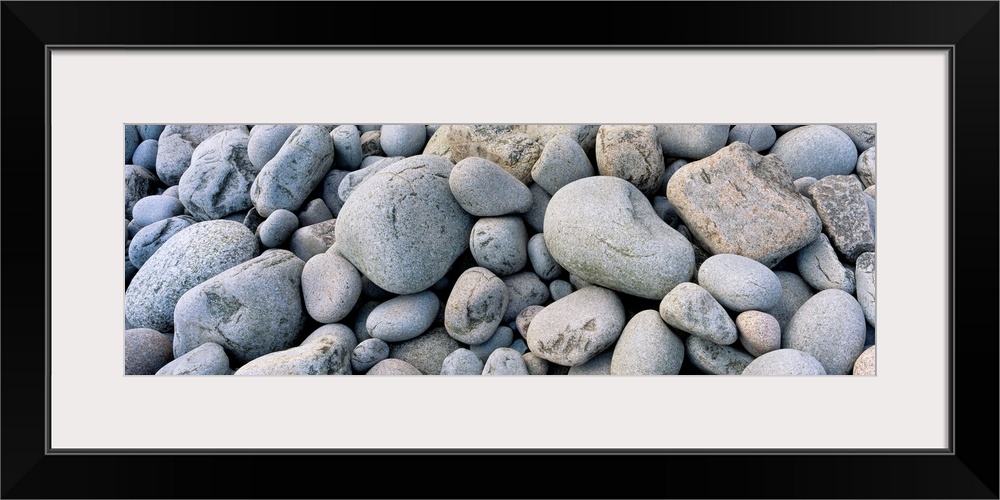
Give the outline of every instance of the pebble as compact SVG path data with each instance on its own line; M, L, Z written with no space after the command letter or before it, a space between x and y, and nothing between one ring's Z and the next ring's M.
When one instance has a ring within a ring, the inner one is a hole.
M498 348L492 352L486 361L481 375L529 375L528 369L520 353L510 348Z
M602 125L598 132L596 142L596 152L597 168L600 175L621 178L633 184L645 195L652 195L659 189L665 167L663 153L657 138L657 128L652 125Z
M595 175L595 171L586 153L579 143L567 135L556 135L547 141L539 158L532 167L531 174L532 180L544 189L550 194L554 194L564 186L576 180Z
M863 151L859 157L855 169L855 171L866 189L875 185L876 172L875 161L875 148L873 147Z
M729 131L728 144L735 142L742 142L747 143L755 152L761 152L770 148L774 143L777 137L776 133L773 127L769 125L756 124L750 125L736 125Z
M797 254L796 258L799 274L805 282L817 290L836 289L842 290L848 293L855 293L855 276L840 261L834 249L826 235L821 233L814 242L804 248Z
M138 200L133 207L132 213L134 222L140 227L144 227L159 221L184 214L184 207L178 199L169 196L159 195L151 195Z
M489 339L484 342L478 344L470 345L469 350L473 352L481 361L485 363L494 350L501 348L509 348L513 341L514 334L512 329L506 326L499 326Z
M770 154L776 156L793 179L809 176L818 179L831 175L846 175L854 170L858 157L858 151L850 137L842 131L830 125L806 125L790 130L778 138L770 150Z
M426 137L426 129L424 125L410 124L402 125L384 125L381 127L380 144L381 148L387 156L411 156L421 154L425 145Z
M564 280L553 280L549 285L550 295L553 301L558 300L570 294L574 291L572 284Z
M136 268L141 268L146 261L170 238L179 232L195 223L194 219L188 216L178 216L155 222L142 228L132 237L128 250L128 258Z
M246 127L242 125L167 125L158 139L158 144L156 162L156 174L163 183L168 186L177 185L182 175L190 166L193 154L198 145L209 138L226 130L241 130L246 132Z
M154 375L168 375L172 376L187 375L227 375L232 373L229 361L222 346L212 342L207 342L168 363L158 370ZM170 356L173 357L172 346Z
M680 372L685 353L684 344L663 321L657 310L645 310L635 315L625 326L614 348L609 371L610 375L675 375Z
M863 310L866 320L871 325L875 325L876 300L875 277L875 252L867 252L860 255L857 260L855 273L856 283L856 297Z
M299 220L297 216L289 210L283 209L278 209L270 214L258 227L258 235L262 244L266 247L271 248L281 247L287 243L291 236L299 228Z
M778 321L781 331L785 330L787 323L802 304L803 304L815 294L808 284L797 274L786 271L775 271L775 274L778 278L782 287L782 293L781 297L775 306L762 312L772 315Z
M508 305L501 322L507 323L515 320L518 314L526 307L544 304L549 298L548 287L541 281L537 275L530 271L525 271L510 276L506 276L502 278L508 292Z
M178 187L179 199L187 210L199 221L217 219L236 212L244 212L253 206L250 196L250 188L260 170L251 163L247 155L247 145L250 137L245 129L232 129L220 132L203 141L193 152L190 166L180 177Z
M137 148L141 140L138 131L134 125L125 125L124 132L125 139L124 150L124 163L128 164L133 163L134 152Z
M339 187L343 181L350 172L343 170L332 169L323 180L321 197L333 216L337 217L344 202L339 195Z
M525 308L517 314L515 321L517 331L522 336L526 336L531 321L537 313L544 309L544 307L540 305L533 305Z
M494 333L501 322L507 309L509 301L509 293L504 281L487 269L480 267L473 267L465 271L459 276L446 301L444 315L444 325L449 335L461 342L468 344L476 344L484 342Z
M335 234L337 223L337 219L332 219L321 222L300 228L293 233L290 239L289 248L294 254L304 261L308 261L315 256L324 253L332 247L336 239Z
M528 187L532 197L532 204L530 209L522 216L525 221L534 232L539 233L544 232L544 220L548 205L551 199L551 195L540 186L534 183Z
M854 262L859 254L875 250L874 227L861 183L856 177L833 175L819 180L809 188L809 192L824 227L824 232L828 235L833 247L849 261Z
M321 183L333 164L334 152L333 141L325 127L316 125L304 125L296 128L273 157L263 166L251 185L250 196L254 206L261 215L266 217L278 209L297 210L317 186Z
M527 247L528 241L526 228L521 218L517 216L507 216L503 217L482 217L474 225L471 232L469 246L472 255L478 265L487 269L499 276L507 276L519 271L524 268L528 260Z
M441 372L444 360L449 354L462 347L459 343L450 336L444 328L437 327L412 339L397 343L391 346L389 357L405 361L416 367L423 375L437 375Z
M422 375L418 369L412 365L404 361L392 358L388 358L379 362L368 371L365 375L401 375L405 376L416 375Z
M465 211L475 216L489 217L528 212L532 203L531 191L522 182L492 161L477 157L468 157L458 162L453 169L449 178L449 185L455 198Z
M303 209L297 214L300 224L303 227L316 224L333 219L332 213L321 198L317 198L307 203Z
M609 348L583 363L569 367L567 375L576 376L582 376L595 375L600 376L611 375L610 371L613 355L613 348Z
M815 357L823 366L828 375L844 375L849 373L854 363L863 350L866 333L866 322L860 305L853 296L841 290L832 289L819 292L802 305L789 322L787 329L782 333L782 347L801 350Z
M143 141L148 140L158 140L165 128L165 125L135 125L140 137Z
M151 172L145 168L135 165L125 165L125 185L124 189L125 197L125 217L129 219L133 217L132 211L136 202L145 197L155 194L159 183L158 178Z
M148 169L155 169L158 144L156 140L152 139L149 140L145 140L137 146L131 158L131 164L138 165Z
M351 364L354 372L360 374L366 372L377 363L389 357L390 348L388 344L380 339L370 338L360 342L351 354Z
M249 131L249 139L247 149L248 158L259 172L278 152L295 129L296 125L256 125Z
M766 266L750 258L732 254L716 254L705 260L701 265L697 274L698 284L708 291L718 302L731 311L740 312L751 310L766 310L776 305L782 293L781 284L776 275Z
M511 344L510 348L516 351L522 355L527 352L528 352L528 348L526 343L523 338L517 338Z
M661 124L657 126L659 141L665 156L674 158L701 159L710 156L725 146L729 136L730 125L683 125Z
M857 375L876 376L876 349L874 345L866 348L854 363L852 370L852 375Z
M786 348L772 351L762 355L755 359L743 370L742 375L764 375L781 376L826 375L826 371L821 363L809 354L799 350Z
M311 318L323 324L336 323L347 317L359 300L361 293L361 275L348 260L335 253L326 252L317 255L307 261L302 271L301 282L305 308Z
M234 375L266 376L283 375L352 375L351 355L356 347L355 336L348 327L338 324L331 324L322 326L307 337L299 346L263 355L252 360L237 370Z
M728 345L736 342L738 335L736 326L723 307L709 292L702 287L694 283L687 282L680 284L670 291L661 301L659 307L660 317L670 326L719 344Z
M876 128L875 124L842 124L835 126L849 137L855 145L858 151L863 151L875 146Z
M366 324L368 333L372 337L381 339L387 342L399 342L414 338L426 331L432 324L440 306L438 299L433 292L426 291L415 294L401 295L386 301L377 306L369 315Z
M516 127L507 125L453 125L448 130L445 138L453 161L459 162L467 157L480 157L495 163L526 185L531 183L531 171L533 166L541 156L543 146L525 133L520 131Z
M781 330L777 319L765 312L751 310L740 313L736 318L735 322L740 343L752 356L758 357L766 353L780 349L781 339Z
M484 368L484 362L469 349L459 348L452 352L443 360L440 372L441 375L481 375Z
M330 135L334 143L334 166L349 170L356 170L360 165L363 157L360 134L359 130L353 125L341 125L333 129Z
M692 334L684 341L688 358L695 367L703 373L715 375L740 375L754 359L752 356L737 349L726 345L720 345Z
M124 375L153 375L173 359L171 336L150 328L135 328L124 331Z
M564 298L549 305L535 315L529 326L526 339L531 352L551 362L566 366L572 366L584 363L609 347L618 339L625 324L625 312L621 301L613 291L597 286L592 286L577 291Z
M549 367L549 362L546 360L537 356L529 351L523 354L522 356L529 374L530 375L546 375Z
M527 246L527 254L535 273L543 280L552 280L562 274L563 270L551 255L545 245L544 236L542 233L534 234L528 241Z

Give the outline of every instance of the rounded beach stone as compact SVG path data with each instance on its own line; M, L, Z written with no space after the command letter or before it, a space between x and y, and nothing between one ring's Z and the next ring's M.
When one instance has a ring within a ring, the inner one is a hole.
M832 289L819 292L802 305L789 322L787 329L782 333L782 347L800 350L813 356L821 363L829 375L844 375L849 373L854 363L863 350L866 333L866 322L860 305L853 296L841 290Z
M278 152L288 138L296 128L296 125L256 125L250 130L247 151L249 159L259 172Z
M743 371L742 375L797 376L802 375L826 375L826 371L821 363L809 354L799 350L786 348L772 351L755 358Z
M854 363L852 371L852 375L868 375L872 376L876 375L876 366L875 362L876 358L876 347L873 345L864 350Z
M512 344L514 335L513 330L506 326L499 326L490 338L482 343L470 345L469 348L481 361L485 362L494 350L501 348L507 348Z
M444 328L437 327L412 339L391 345L389 357L405 361L416 367L423 375L440 375L444 359L450 354L463 346L447 334Z
M195 223L194 219L188 216L178 216L155 222L140 229L132 238L128 250L128 258L136 268L141 268L148 259L170 238Z
M124 340L124 361L125 375L153 375L173 359L171 336L149 328L126 329Z
M778 321L781 331L785 330L787 323L802 304L812 297L814 293L807 283L798 275L794 273L786 271L775 271L775 274L778 278L782 287L782 295L776 305L769 309L764 311L772 316Z
M144 227L159 221L184 214L184 207L180 201L174 197L161 195L151 195L138 200L133 207L132 213L134 222L140 227Z
M356 347L356 338L348 327L338 324L331 324L322 326L307 337L299 346L263 355L252 360L237 370L234 375L266 376L285 375L352 375L351 355Z
M333 219L333 215L322 199L318 198L310 201L305 206L297 215L301 227L309 226Z
M598 286L592 286L577 291L564 298L549 305L535 315L529 326L526 340L531 352L551 362L566 366L572 366L584 363L609 347L618 339L625 324L625 315L622 303L615 292Z
M782 289L777 276L767 267L753 259L735 254L716 254L705 260L701 265L697 274L698 284L707 290L726 308L735 312L741 312L751 310L765 310L774 306L780 298Z
M310 194L322 181L332 166L334 155L333 142L326 127L315 125L305 125L296 128L273 157L263 166L251 185L250 196L254 206L261 215L266 217L278 209L298 210Z
M781 332L779 323L774 317L764 312L751 310L740 313L735 320L740 342L751 355L758 357L768 352L780 349L781 345Z
M659 140L664 156L675 158L698 159L708 157L725 146L729 136L729 125L689 125L657 124L657 128Z
M175 356L181 356L205 342L219 343L235 363L242 364L266 354L290 348L305 324L306 314L303 306L300 277L305 263L287 250L273 250L222 272L192 288L181 296L174 311L175 331L173 348Z
M399 161L377 173L357 188L342 208L336 226L336 239L340 253L375 284L391 293L408 294L425 290L445 275L458 257L467 249L473 221L454 198L448 185L448 178L452 165L448 160L432 155L419 155Z
M863 151L859 157L855 168L855 172L858 176L865 187L868 188L875 185L876 175L875 155L876 149L873 147Z
M525 308L519 312L515 320L517 330L522 336L526 336L531 321L537 313L544 309L544 307L540 305L533 305Z
M270 214L258 227L258 235L262 244L266 247L271 248L282 247L299 227L299 221L296 215L290 211L285 209L278 209Z
M321 197L333 216L337 217L344 202L339 195L339 187L343 181L350 172L343 170L338 170L334 169L329 172L323 180Z
M390 348L387 343L380 339L370 338L359 343L353 351L351 355L351 364L355 373L363 373L367 371L377 363L389 357Z
M507 288L509 301L501 322L507 323L514 321L519 313L525 308L532 305L539 305L545 303L549 298L548 287L541 281L537 275L529 270L509 276L503 277L502 279Z
M866 319L869 324L874 325L875 323L876 302L875 291L875 252L867 252L860 255L857 260L855 277L856 279L856 297L863 310Z
M337 223L337 219L332 219L322 222L302 227L295 231L290 238L289 249L297 256L304 261L308 261L313 257L328 251L335 244L335 234Z
M131 164L138 165L148 169L155 169L156 158L158 146L156 140L152 139L141 142L136 148L131 159Z
M380 142L381 147L387 156L411 156L421 154L425 144L426 138L426 129L424 125L414 124L408 124L404 125L383 125L380 130L381 131Z
M348 260L335 253L326 252L308 260L303 268L301 280L304 304L309 316L321 323L337 323L346 317L353 309L361 296L361 275Z
M527 253L533 269L536 274L543 280L551 280L559 276L563 270L551 255L545 245L544 236L543 232L534 235L528 240L527 247Z
M602 376L611 375L610 371L613 355L613 348L608 348L584 363L570 367L566 374L573 376Z
M443 360L440 373L442 375L481 375L484 367L484 362L470 350L463 347L452 352Z
M773 127L769 125L757 124L751 125L735 125L729 132L728 143L739 142L747 143L754 151L761 152L771 147L774 143L777 136Z
M366 375L422 375L422 373L414 366L404 361L392 358L388 358L379 362L369 369Z
M547 209L548 204L551 199L551 195L535 182L528 187L532 197L532 204L530 209L522 216L526 223L534 232L539 233L544 232L544 219Z
M165 128L165 125L135 125L140 137L143 141L148 140L158 140Z
M694 283L686 282L680 284L670 291L661 301L659 307L660 316L666 324L718 344L727 345L736 342L738 335L736 326L723 307L708 291Z
M521 354L514 350L509 348L498 348L491 353L484 365L482 375L529 375L528 369L522 358Z
M125 201L125 217L131 219L133 216L132 211L136 202L145 197L155 194L160 183L156 176L151 172L145 168L135 165L125 165L125 185L124 189Z
M438 298L433 292L426 291L417 294L401 295L386 301L377 306L369 315L366 324L368 333L372 337L381 339L387 342L399 342L411 339L426 331L432 324L440 306Z
M598 172L604 176L611 176L623 179L634 185L645 195L651 195L659 190L665 166L663 152L657 139L657 128L652 125L601 125L596 138L596 159Z
M422 154L432 154L440 156L453 161L450 151L450 146L447 138L451 125L440 125L431 136L427 138L427 142L423 150Z
M531 375L546 375L549 368L549 362L531 352L525 352L522 356L530 376Z
M592 283L636 296L658 300L678 284L688 280L694 272L694 251L689 241L659 218L644 195L629 182L615 177L595 176L576 181L564 187L554 195L546 210L544 240L550 254L564 269Z
M253 206L250 196L250 187L260 170L251 163L247 155L247 145L250 137L245 129L224 130L208 138L199 145L192 154L190 167L181 176L178 186L179 199L187 210L199 221L217 219L236 212L244 212Z
M477 157L468 157L458 162L453 169L449 178L449 186L455 198L465 211L476 216L486 217L527 212L533 202L530 191L522 182L495 163L486 159Z
M523 338L518 338L513 341L510 347L512 349L523 355L524 353L528 352L528 348L526 343Z
M749 364L754 360L752 356L733 347L725 345L720 345L692 334L685 341L685 347L688 358L694 366L704 373L716 375L740 375Z
M509 298L507 287L504 282L489 270L481 267L473 267L463 272L458 278L446 302L444 314L444 325L449 335L461 342L468 344L478 344L486 341L497 329L507 310Z
M539 158L532 167L531 176L533 180L550 194L554 194L564 186L576 180L595 175L595 170L584 150L577 141L566 135L556 135L547 141Z
M675 375L679 373L684 359L684 344L663 321L658 312L654 310L645 310L635 315L626 325L614 348L610 366L610 375Z
M778 138L769 153L779 158L793 179L809 176L818 179L831 175L847 175L854 170L858 157L858 151L853 142L843 131L829 125L806 125L789 131Z
M229 361L222 346L215 343L207 342L170 362L157 371L156 375L170 376L189 375L229 375L232 371ZM171 346L171 357L173 356Z
M527 231L521 218L517 216L507 216L503 217L482 217L474 225L471 231L469 245L471 253L478 265L487 269L499 276L507 276L523 269L528 262L527 247Z
M132 163L134 152L140 143L141 139L135 125L125 125L124 131L125 135L124 152L124 162L128 164Z
M854 293L855 289L854 277L840 261L826 234L820 233L814 241L798 252L796 258L799 274L806 283L818 290L835 289L842 290L848 293Z
M356 170L360 165L363 158L361 147L360 131L353 125L341 125L333 129L330 135L333 140L335 153L334 158L334 165L349 170Z
M573 288L572 284L564 280L553 280L549 285L550 294L553 301L558 300L568 295L573 292Z
M156 174L163 183L169 186L178 184L182 175L190 166L193 154L198 145L209 138L225 130L246 130L245 125L167 125L158 139L156 166Z
M175 305L182 295L196 285L230 268L257 256L257 241L249 229L237 222L220 220L197 223L181 230L164 243L139 269L125 293L126 328L145 327L164 332L173 331Z

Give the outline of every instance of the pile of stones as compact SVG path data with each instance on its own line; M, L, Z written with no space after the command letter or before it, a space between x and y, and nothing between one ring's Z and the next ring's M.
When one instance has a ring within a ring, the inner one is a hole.
M125 130L125 373L167 375L437 375L842 375L875 374L875 125L385 125L126 125Z

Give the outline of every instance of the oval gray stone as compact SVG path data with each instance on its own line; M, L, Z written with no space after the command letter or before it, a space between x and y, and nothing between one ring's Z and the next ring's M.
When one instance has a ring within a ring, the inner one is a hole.
M684 344L663 321L657 310L645 310L635 315L626 325L614 348L610 368L610 375L675 375L679 373L684 359Z
M309 195L322 181L332 166L334 155L333 142L326 127L315 125L305 125L296 128L291 134L274 157L263 166L251 185L250 197L259 214L266 217L277 209L298 210Z
M659 314L666 324L718 344L727 345L737 342L738 334L735 324L723 307L707 290L694 283L687 282L680 284L670 291L661 301L659 307Z
M491 353L484 365L482 375L529 375L528 369L522 358L521 354L514 350L509 348L498 348Z
M426 139L426 129L424 125L414 124L405 124L401 125L383 125L380 130L381 131L380 142L381 147L387 156L411 156L420 154L424 147Z
M299 346L271 353L255 358L237 370L234 375L262 376L303 375L348 375L352 374L351 355L356 346L355 336L348 327L338 324L331 324L322 326L307 337Z
M316 224L333 219L333 215L322 199L317 198L308 202L302 210L296 214L302 227Z
M156 375L172 376L189 375L229 375L232 371L229 361L222 346L212 342L208 342L171 361L156 372ZM171 344L171 357L173 356Z
M141 228L159 221L184 214L184 207L178 199L170 196L158 195L152 195L141 198L134 204L132 212L133 217L132 221Z
M798 350L786 348L768 352L755 359L743 370L742 375L792 376L807 375L827 375L823 365L815 358L807 353Z
M506 216L502 217L483 217L476 222L471 230L469 246L472 255L478 265L487 269L499 276L505 276L510 275L524 268L528 261L527 246L528 242L527 231L521 218L517 216Z
M142 140L158 140L165 128L165 125L136 125L139 135Z
M444 325L449 335L461 342L468 344L478 344L486 341L496 330L506 313L509 301L508 289L504 282L489 270L481 267L473 267L463 272L458 278L448 297L445 307Z
M450 336L444 328L437 327L412 339L397 343L391 346L389 357L405 361L416 367L423 375L437 375L441 373L443 363L449 354L462 347L459 343Z
M260 169L254 166L250 161L247 154L247 147L249 136L245 129L233 129L220 132L202 142L193 152L190 166L180 178L178 186L179 199L187 210L199 221L217 219L236 212L245 211L253 206L249 196L250 187Z
M753 356L758 357L768 352L780 349L781 345L781 332L779 323L772 315L759 311L746 311L739 314L735 321L741 345Z
M529 270L509 276L503 277L502 279L507 288L509 300L507 308L503 316L502 322L508 323L515 320L518 314L528 306L544 304L549 298L548 287L541 281L537 275Z
M156 174L163 183L169 186L178 184L182 175L190 166L194 150L204 141L220 132L227 130L246 130L245 125L167 125L159 137L158 142L156 165Z
M857 260L855 277L856 279L856 297L863 310L866 319L869 324L875 325L876 300L875 289L875 252L867 252L860 255Z
M278 209L270 214L258 227L258 235L262 244L266 247L271 248L276 248L284 245L299 227L299 221L296 215L290 211L283 209Z
M432 324L439 308L439 300L433 292L427 291L415 294L402 295L383 302L369 314L366 324L368 333L374 338L378 338L388 342L399 342L411 339L426 331Z
M715 375L740 375L754 359L752 356L728 345L720 345L692 334L685 341L686 352L689 359L694 366L704 373Z
M359 170L347 173L343 178L337 190L341 205L348 199L355 189L371 176L398 161L405 158L397 155L397 157L381 158L377 161L375 161L368 165L364 166Z
M816 240L799 251L796 258L799 273L806 283L818 290L837 289L850 293L855 293L855 281L853 276L849 271L840 261L834 249L826 235L821 233Z
M657 139L657 128L652 125L601 125L596 140L596 159L598 172L602 175L624 179L634 185L645 195L651 195L659 190L665 166L663 152Z
M469 350L473 352L481 361L485 362L494 350L501 348L508 348L512 344L514 335L512 329L506 326L500 326L487 341L479 344L470 345Z
M321 323L336 323L347 317L359 300L361 293L361 275L348 260L335 253L326 252L317 255L307 261L302 271L301 280L304 304L309 316Z
M133 153L130 164L138 165L148 169L155 169L155 165L158 147L158 144L156 140L150 139L152 140L145 140L138 145Z
M609 347L618 339L625 324L625 315L622 302L613 291L597 286L590 286L577 291L558 301L554 302L535 315L530 324L526 340L531 352L551 362L566 366L572 366L584 363Z
M370 369L365 375L383 376L388 375L422 375L418 369L412 365L404 361L392 358L388 358L379 362Z
M777 139L770 151L771 154L779 158L786 168L792 179L809 176L818 179L831 175L846 175L853 171L857 162L858 151L850 137L842 131L829 125L806 125L787 132Z
M131 240L128 250L128 258L136 268L141 268L148 259L170 238L179 232L195 223L194 219L188 216L178 216L162 220L141 228Z
M527 247L527 253L533 269L536 274L543 280L551 280L559 276L563 270L551 255L545 245L544 234L539 233L534 235L528 240Z
M858 151L862 151L874 147L876 135L876 124L840 124L834 126L844 132L852 141L855 145Z
M776 275L767 267L753 259L735 254L718 254L710 257L701 264L697 273L698 284L707 290L725 307L735 312L741 312L751 310L766 310L776 305L781 295L781 284Z
M533 180L550 194L554 194L564 186L576 180L595 175L595 171L585 151L577 141L566 135L556 135L547 141L539 158L532 167L531 176Z
M288 138L296 128L296 125L289 125L255 125L249 132L249 139L247 148L248 158L258 171L264 167L278 152Z
M549 362L529 351L523 354L522 358L530 375L546 375L549 367Z
M564 280L554 280L549 284L550 294L553 301L558 300L570 294L574 291L572 284Z
M481 375L485 364L470 349L460 348L449 354L442 362L440 375Z
M735 125L729 132L728 143L739 142L747 143L754 151L761 152L771 147L774 143L777 137L776 133L773 127L769 125L757 124L749 124L747 125Z
M852 373L854 375L859 375L872 376L876 375L876 347L873 345L864 350L855 362L853 366Z
M832 289L819 292L802 305L789 322L788 327L782 334L782 347L800 350L813 356L821 363L829 375L847 375L863 349L866 333L866 325L864 315L860 305L853 296L841 290Z
M171 336L149 328L127 329L124 333L124 375L153 375L173 359L173 354L171 346Z
M300 228L293 233L290 239L289 249L297 256L304 261L308 261L313 257L328 251L334 245L336 238L336 233L337 219L333 219Z
M764 311L772 316L778 321L781 331L785 330L787 323L798 309L803 304L815 293L809 286L799 275L786 271L775 271L775 274L778 278L782 287L782 295L777 304L768 310Z
M458 162L452 170L449 180L450 189L455 198L465 211L475 216L488 217L527 212L531 206L532 198L528 187L511 174L492 161L477 157L468 157Z
M334 142L335 158L335 166L350 170L356 170L360 165L363 158L361 147L360 131L353 125L341 125L333 129L330 135Z
M691 125L659 124L656 126L658 133L659 141L665 156L675 158L698 159L710 156L725 146L729 135L729 125Z
M390 348L387 343L379 339L369 338L358 343L351 355L351 365L355 373L363 373L367 371L377 363L389 357Z

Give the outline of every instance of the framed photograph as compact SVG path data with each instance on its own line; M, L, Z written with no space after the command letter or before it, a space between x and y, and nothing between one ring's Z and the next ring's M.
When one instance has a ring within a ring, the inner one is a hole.
M147 3L3 2L4 129L9 269L45 269L44 279L11 274L3 345L3 497L284 497L547 496L767 498L862 497L998 498L995 384L997 339L977 304L994 299L992 248L998 166L998 2L904 2L552 4L528 15L522 3L468 4L497 14L465 19L457 4L303 3ZM437 123L442 124L875 123L878 141L879 353L876 377L482 377L182 377L129 377L122 374L124 316L121 248L122 124L214 124ZM549 8L588 11L587 36L543 13ZM353 478L316 489L302 473L316 465ZM587 470L587 481L544 470L557 461ZM557 41L510 38L512 29L553 34ZM188 478L211 470L210 491ZM662 475L637 474L643 464L661 469Z

